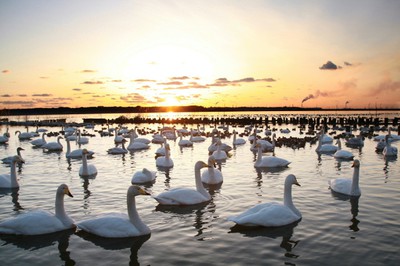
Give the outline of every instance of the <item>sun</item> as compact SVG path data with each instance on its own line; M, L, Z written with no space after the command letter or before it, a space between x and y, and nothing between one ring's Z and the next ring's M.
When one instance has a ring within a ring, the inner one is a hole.
M165 97L163 102L160 104L163 106L180 106L181 104L176 97L171 95L172 96L167 96Z

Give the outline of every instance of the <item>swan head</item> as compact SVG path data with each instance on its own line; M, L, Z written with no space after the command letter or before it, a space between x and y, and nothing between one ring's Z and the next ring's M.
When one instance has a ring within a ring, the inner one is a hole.
M287 184L301 186L298 182L296 176L292 174L289 174L286 178L285 184Z
M357 168L361 167L360 166L360 161L356 159L356 160L353 161L352 167Z
M69 188L66 184L62 184L58 187L57 191L57 195L58 194L68 195L69 197L73 197L72 193L70 192Z
M128 189L128 194L131 195L135 196L140 195L150 195L150 193L146 191L146 190L139 186L135 185L131 185Z
M208 164L204 163L206 162L201 161L197 161L195 165L195 169L199 169L203 168L208 167Z
M215 158L212 154L210 157L209 155L208 162L208 167L210 167L214 166L215 168L216 160Z
M89 151L86 149L82 149L82 154L89 154Z
M21 147L19 147L18 146L17 151L25 150Z

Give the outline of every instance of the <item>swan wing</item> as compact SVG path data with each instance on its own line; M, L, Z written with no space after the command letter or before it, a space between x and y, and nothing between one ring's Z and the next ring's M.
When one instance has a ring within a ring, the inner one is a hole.
M189 205L198 204L210 200L204 196L196 190L188 188L176 188L168 191L163 192L158 195L154 197L160 204L167 205Z
M349 195L351 194L351 190L352 180L347 178L339 178L337 179L333 179L329 181L330 186L333 191L344 194Z

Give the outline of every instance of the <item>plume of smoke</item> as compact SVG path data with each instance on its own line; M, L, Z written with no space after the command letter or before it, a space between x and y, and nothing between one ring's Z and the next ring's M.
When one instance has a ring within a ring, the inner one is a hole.
M319 91L321 90L317 90L314 94L310 94L303 99L302 102L303 103L308 100L317 98L321 96L323 97L327 97L328 95L328 93L324 92Z

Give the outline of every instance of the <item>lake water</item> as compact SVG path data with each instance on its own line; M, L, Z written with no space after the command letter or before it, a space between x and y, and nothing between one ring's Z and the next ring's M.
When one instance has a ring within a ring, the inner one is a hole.
M250 142L236 148L230 152L230 157L220 166L224 179L222 186L211 190L212 200L203 206L160 208L155 200L148 196L138 196L135 201L142 220L151 228L151 236L126 239L104 239L85 237L69 232L33 237L0 237L0 265L330 265L398 265L400 258L398 240L400 236L400 168L399 159L385 160L383 155L375 152L376 141L366 138L363 149L351 149L343 145L343 149L350 150L361 163L360 178L361 197L355 200L332 194L328 185L329 179L353 176L352 161L339 162L330 155L318 156L315 151L316 145L307 143L305 148L295 149L283 146L275 149L276 155L291 161L290 167L281 171L257 171L254 167L255 156L250 150ZM155 167L155 151L161 146L153 143L148 150L120 155L109 155L106 150L114 146L114 137L101 137L97 131L102 127L98 125L93 129L86 130L94 135L84 147L95 152L94 158L88 162L97 166L98 174L94 180L85 180L79 177L80 160L67 160L65 156L66 144L63 140L64 151L59 153L45 153L40 149L33 148L29 141L20 141L14 134L16 130L26 131L25 127L13 126L9 128L11 136L9 144L0 146L0 158L16 154L16 147L23 147L22 156L26 162L19 173L20 189L16 192L0 192L0 221L37 208L54 211L55 192L59 184L66 183L75 197L65 197L65 211L77 222L105 212L126 212L126 192L134 172L145 167L157 171L157 181L146 189L155 195L174 187L194 187L194 163L199 160L207 161L211 138L190 148L179 149L178 142L169 140L174 167L168 173ZM275 229L256 229L236 232L227 217L238 214L250 207L261 202L282 201L284 179L289 174L295 174L302 187L293 186L293 201L304 217L296 225ZM295 125L275 126L277 137L284 136L304 137ZM137 127L157 130L158 124L142 124ZM3 164L0 168L0 174L8 174L10 168ZM280 133L279 128L290 128L291 134ZM47 128L52 132L61 131L60 127ZM226 144L232 144L232 137L223 139ZM241 133L245 131L243 127L231 128ZM6 125L0 127L1 135L6 131ZM204 131L212 131L211 125L207 125ZM400 148L400 142L393 142L393 146ZM47 137L47 141L55 141L56 137ZM388 131L377 131L376 134L383 135ZM141 136L151 140L151 134ZM72 150L79 146L72 142ZM136 125L126 124L129 129ZM177 130L184 125L176 124Z

